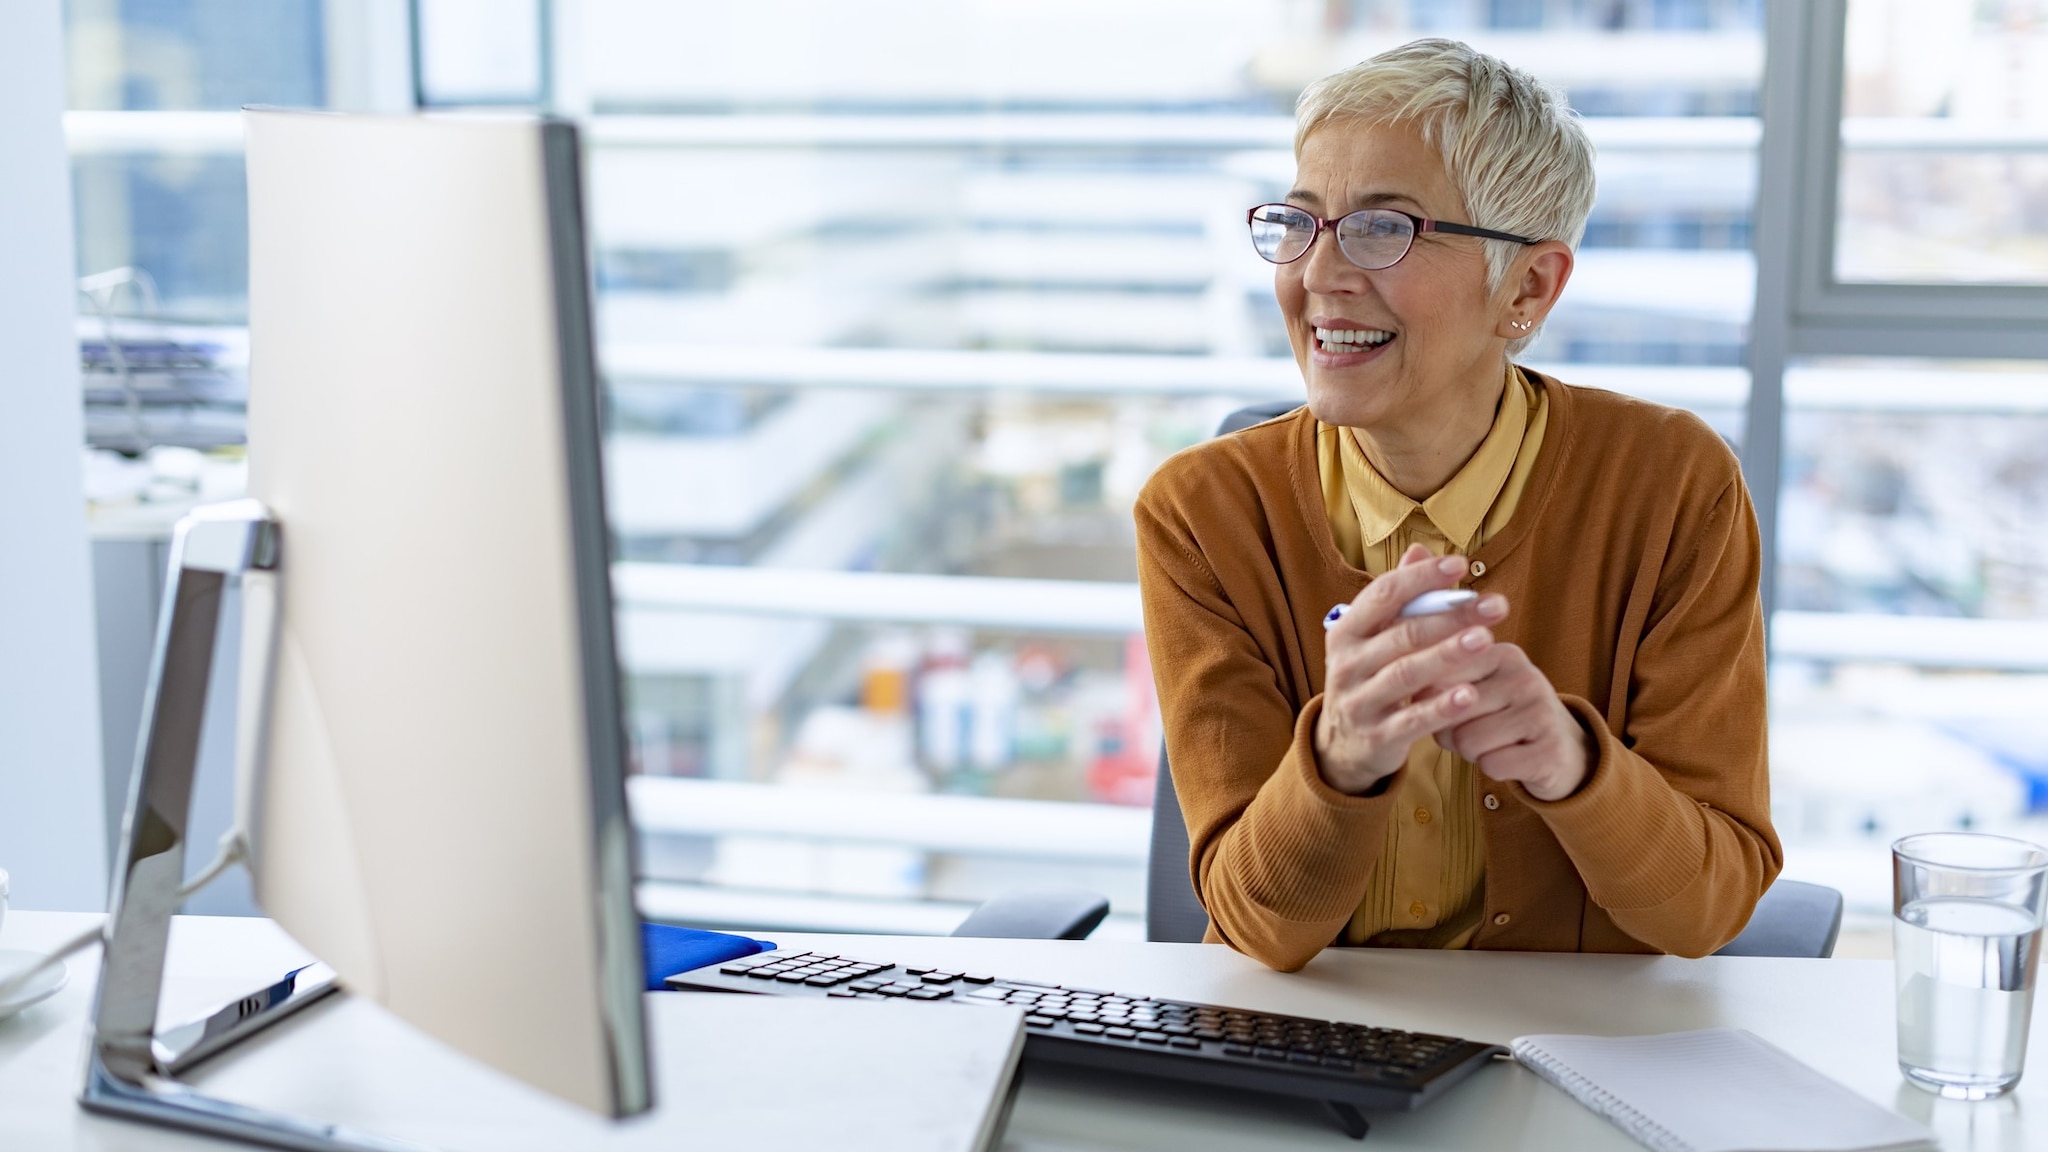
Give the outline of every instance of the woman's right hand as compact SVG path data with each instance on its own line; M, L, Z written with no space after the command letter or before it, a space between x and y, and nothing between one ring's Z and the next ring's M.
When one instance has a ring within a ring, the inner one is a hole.
M1399 566L1370 582L1326 635L1324 700L1314 737L1320 775L1334 790L1350 794L1363 794L1404 765L1414 741L1457 724L1478 697L1473 684L1492 673L1497 656L1490 627L1508 615L1507 599L1491 594L1446 613L1403 619L1398 613L1412 598L1429 591L1455 587L1467 566L1461 557L1434 558L1417 544L1404 555Z

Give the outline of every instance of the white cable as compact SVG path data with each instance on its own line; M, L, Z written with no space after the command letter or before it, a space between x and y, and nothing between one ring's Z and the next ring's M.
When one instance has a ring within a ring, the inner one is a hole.
M229 868L247 859L246 839L239 828L232 828L220 837L216 857L193 878L179 889L177 899L180 903L204 888L217 878Z
M30 979L64 958L104 939L106 929L103 924L80 934L39 958L26 968L0 980L0 1002L26 985ZM208 885L231 867L244 861L247 856L246 841L239 829L232 829L221 837L216 857L197 875L178 890L177 901L181 903Z
M66 942L51 952L43 956L26 968L0 981L0 1002L5 1000L27 984L31 978L64 958L89 946L103 940L104 926L96 926Z

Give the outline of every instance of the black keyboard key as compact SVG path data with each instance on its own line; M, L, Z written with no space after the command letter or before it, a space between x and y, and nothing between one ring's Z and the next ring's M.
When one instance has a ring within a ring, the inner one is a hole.
M961 978L966 982L981 985L989 984L994 981L994 977L985 974L973 973L964 973Z
M1127 1040L1135 1038L1137 1034L1135 1030L1127 1027L1114 1026L1106 1028L1106 1035L1113 1038Z
M1074 1032L1089 1035L1102 1035L1105 1031L1105 1026L1098 1023L1088 1022L1077 1022L1072 1025Z
M1154 1044L1166 1044L1169 1038L1166 1034L1154 1031L1143 1031L1138 1033L1137 1038L1140 1042Z
M858 998L860 994L847 989L832 989L826 993L829 998Z
M842 982L843 978L832 974L821 974L806 978L803 983L810 986L830 988Z
M878 994L887 997L902 997L914 990L899 987L894 985L887 985L877 990Z
M1307 1065L1320 1065L1320 1057L1313 1053L1296 1051L1288 1053L1288 1058L1291 1063Z
M1193 1035L1202 1040L1215 1041L1224 1039L1224 1033L1216 1029L1204 1027L1193 1030Z
M1255 1056L1255 1049L1249 1045L1237 1043L1227 1043L1223 1045L1222 1051L1227 1055L1248 1058Z
M942 972L927 972L920 977L924 982L932 984L940 984L949 983L959 978L959 974Z
M905 966L904 971L911 975L920 976L936 970L928 966Z
M944 995L938 990L927 988L917 988L904 993L904 998L908 999L930 1001L942 999Z
M1288 1053L1283 1049L1265 1046L1261 1046L1254 1049L1255 1056L1260 1059L1285 1062L1288 1058Z
M756 968L745 973L746 977L751 979L770 980L781 974L782 969L762 968Z
M1176 1036L1169 1041L1173 1047L1182 1049L1199 1050L1202 1046L1200 1041L1190 1037Z
M1054 1027L1058 1021L1051 1018L1033 1014L1026 1017L1025 1022L1027 1026L1041 1029Z
M1352 1070L1354 1063L1351 1059L1332 1055L1324 1055L1320 1062L1322 1066L1346 1071Z
M802 983L809 979L811 974L804 970L799 970L783 972L775 975L774 979L779 982L788 983Z
M858 992L874 992L885 986L885 981L867 979L856 981L850 985L851 989Z

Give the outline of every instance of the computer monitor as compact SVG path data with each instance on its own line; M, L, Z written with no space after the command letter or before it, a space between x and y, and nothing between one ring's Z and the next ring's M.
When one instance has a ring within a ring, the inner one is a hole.
M610 1116L641 1112L651 1104L616 660L576 130L534 117L361 116L255 110L245 115L250 251L249 490L282 524L281 606L260 778L244 781L256 896L264 911L339 973L344 985L462 1052L559 1097Z

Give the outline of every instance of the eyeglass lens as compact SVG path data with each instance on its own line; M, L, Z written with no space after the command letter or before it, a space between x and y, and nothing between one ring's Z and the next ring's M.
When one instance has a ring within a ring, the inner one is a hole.
M1349 261L1369 270L1383 269L1397 263L1406 253L1414 238L1414 223L1402 213L1381 209L1368 209L1349 214L1335 223L1339 248ZM1316 237L1316 219L1305 211L1285 205L1264 205L1251 213L1250 230L1255 249L1264 259L1276 263L1287 263L1301 257Z

